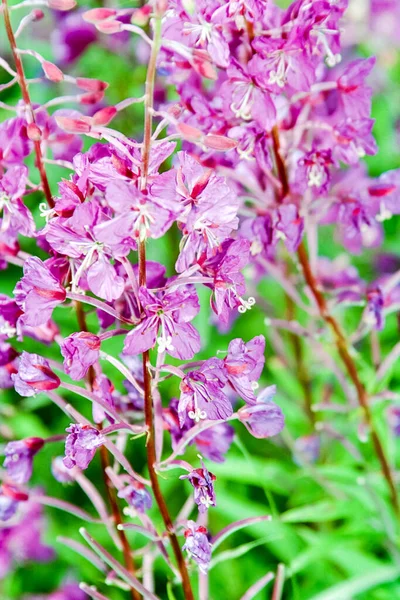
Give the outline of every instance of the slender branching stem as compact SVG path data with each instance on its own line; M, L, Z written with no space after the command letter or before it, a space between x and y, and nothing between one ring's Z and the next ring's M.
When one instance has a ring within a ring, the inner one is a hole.
M149 351L142 354L143 365L145 421L148 432L146 448L147 452L147 463L154 496L167 531L181 577L184 595L186 600L194 600L191 584L186 564L167 505L161 490L156 469L157 457L156 453L154 411L152 393L152 379L150 366ZM156 8L154 18L154 37L148 67L146 81L146 90L144 125L144 136L142 156L142 173L141 184L143 190L146 186L148 178L153 119L153 103L157 56L161 41L161 12ZM145 241L139 241L139 286L146 286L147 282L146 269L146 250Z
M365 387L359 377L356 365L351 355L346 337L337 321L331 314L325 298L312 271L305 246L303 241L296 252L306 282L315 300L321 317L334 333L334 342L339 355L356 390L358 403L362 410L365 421L369 429L374 449L380 464L382 473L387 482L393 507L397 515L400 516L400 506L396 487L390 465L385 452L384 447L374 424ZM290 191L286 167L281 154L278 129L275 125L273 132L274 150L278 175L281 181L283 191Z
M36 126L35 118L28 87L21 58L18 52L15 38L11 23L7 0L2 0L2 9L6 32L9 42L15 65L17 73L18 81L27 112L28 121ZM33 140L36 157L36 163L40 176L43 191L46 201L50 208L54 208L54 203L51 192L46 172L42 154L40 140Z

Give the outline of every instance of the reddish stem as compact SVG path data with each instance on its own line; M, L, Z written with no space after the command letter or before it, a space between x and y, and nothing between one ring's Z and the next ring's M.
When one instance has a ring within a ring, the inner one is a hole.
M121 544L126 568L135 577L135 567L131 550L124 530L118 529L118 524L124 524L118 503L115 490L110 481L106 470L110 465L109 454L106 446L101 446L100 450L100 454L103 477L110 507L113 515L114 521ZM75 301L76 314L80 331L88 331L84 309L80 302ZM95 375L93 365L88 370L87 380L91 391L92 391ZM136 589L131 588L132 600L141 600L141 595Z
M149 351L143 353L144 399L145 421L148 431L146 448L147 452L147 462L153 493L165 525L181 576L184 595L186 600L194 600L191 584L185 560L175 532L174 526L165 500L160 487L155 467L157 459L155 440L155 429L152 393L152 381L150 368ZM151 146L153 116L154 85L155 81L157 56L161 38L161 19L162 15L157 6L154 18L154 33L152 49L149 61L146 79L146 93L144 123L144 136L142 156L142 171L141 186L144 190L147 184ZM146 248L144 240L139 242L139 286L147 286L146 267Z
M29 114L30 122L36 125L35 117L30 97L23 66L22 61L17 50L16 42L11 23L7 2L7 0L2 0L2 4L5 26L17 73L19 84L24 102ZM54 207L54 203L51 192L44 164L41 149L40 140L33 141L36 157L36 163L40 176L42 187L47 203L51 209Z
M373 445L390 492L391 501L397 515L400 516L400 506L396 488L390 466L385 453L383 445L374 425L369 405L367 392L358 375L357 368L349 351L346 338L339 324L330 313L324 295L320 290L311 268L303 241L300 243L297 254L305 280L313 295L322 318L333 331L337 350L345 366L347 372L356 389L358 402L363 411L365 421L370 431ZM286 167L280 152L279 131L277 125L272 129L273 144L278 174L282 184L283 198L290 190Z

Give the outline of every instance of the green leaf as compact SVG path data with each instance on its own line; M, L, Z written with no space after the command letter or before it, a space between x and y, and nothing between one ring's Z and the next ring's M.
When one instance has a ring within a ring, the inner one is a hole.
M352 507L346 502L336 502L322 501L317 503L289 510L281 515L281 521L288 523L315 522L321 522L337 520L349 516L351 513Z
M400 568L393 566L386 566L373 571L369 571L360 576L355 577L337 585L333 586L327 590L312 597L308 600L354 600L355 595L371 590L379 585L393 581L400 576Z

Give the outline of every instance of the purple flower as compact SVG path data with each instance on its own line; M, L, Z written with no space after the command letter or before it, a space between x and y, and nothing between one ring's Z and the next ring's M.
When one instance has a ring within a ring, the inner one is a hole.
M182 272L189 268L201 255L206 250L216 251L224 240L238 227L238 221L237 214L239 206L239 200L236 194L224 178L213 174L211 170L206 170L190 156L184 153L179 153L180 166L178 170L176 189L184 211L178 217L178 224L183 234L181 245L181 250L176 266L177 272Z
M126 486L118 492L118 497L125 499L128 504L135 509L138 513L144 513L151 508L152 504L152 497L146 489L144 485L137 481L133 480L130 484Z
M264 355L265 345L265 339L263 335L257 336L247 343L244 343L242 339L238 338L231 341L228 348L228 354L224 360L225 367L229 382L238 395L249 404L254 404L256 401L254 391L258 386L258 380L264 367L265 359Z
M167 351L171 356L184 360L191 359L200 350L201 344L198 332L189 322L195 317L200 308L196 291L188 286L165 292L161 299L145 288L140 288L139 297L145 316L140 324L126 336L124 346L124 354L133 355L139 354L155 346L157 341L159 352Z
M84 378L90 367L98 361L101 342L100 337L88 332L78 332L72 334L63 341L61 345L61 352L64 358L64 367L65 371L72 379L77 380Z
M8 167L12 165L21 165L25 157L31 152L33 145L27 136L27 125L25 119L18 117L16 118L6 120L0 124L0 165Z
M24 275L15 287L14 292L16 302L20 308L25 312L21 318L24 325L33 326L33 327L45 324L50 318L55 307L64 302L66 296L66 292L54 275L50 271L45 264L38 257L30 257L25 261L23 269Z
M199 512L202 513L206 512L210 506L215 506L216 502L213 482L216 480L216 476L207 470L207 469L202 461L202 468L194 469L187 475L180 476L180 479L188 479L194 489L194 499L199 508Z
M311 190L314 196L324 195L328 189L330 181L330 167L333 163L331 150L327 149L318 150L316 148L306 153L298 162L298 167L295 174L295 184L303 194L307 189Z
M23 484L28 482L32 475L33 461L34 455L44 446L44 440L37 437L33 437L31 438L27 438L20 441L15 441L8 443L5 449L5 457L4 466L7 471L8 476L17 484Z
M104 436L96 429L89 425L71 424L66 430L69 434L66 439L64 465L70 469L76 466L83 470L87 468L94 456L98 447L100 447L105 441Z
M61 586L61 588L56 591L52 593L48 596L47 600L87 600L87 594L80 589L78 584L74 582L67 582Z
M387 416L388 422L394 436L400 437L400 407L394 405L387 408Z
M9 168L5 174L0 179L0 208L3 212L2 227L3 232L10 228L10 229L17 232L21 235L33 237L35 230L35 224L32 216L29 210L23 203L21 199L26 190L26 185L28 170L25 165L18 166L16 165Z
M371 57L367 59L358 59L348 64L346 68L338 80L338 89L345 116L352 119L369 118L371 111L371 103L372 89L365 84L365 81L374 66L376 61L375 57Z
M109 219L98 202L94 198L89 202L78 205L70 218L57 217L50 220L44 231L46 239L52 249L59 253L70 257L74 261L75 269L72 279L72 291L79 289L80 280L86 275L88 288L95 294L110 302L120 296L124 290L124 278L118 275L114 265L110 263L111 258L126 256L135 245L134 241L128 238L118 239L109 232L107 236L100 228L105 223L110 223Z
M189 371L182 380L180 386L181 393L178 408L179 419L181 428L185 422L187 416L197 422L206 419L214 420L225 419L232 415L233 411L232 406L230 401L223 391L227 381L227 377L223 361L215 358L213 358L204 362L200 369L196 371Z
M233 115L238 119L246 121L254 120L259 126L265 130L269 130L274 126L276 118L276 109L270 92L262 88L261 80L266 68L264 61L256 55L244 66L232 58L230 65L227 70L228 81L224 83L221 89L221 93L223 98L226 112Z
M210 256L204 254L198 261L202 271L206 275L213 278L213 282L210 286L213 290L211 305L214 312L224 324L229 322L231 311L235 309L242 313L251 308L255 302L254 298L243 299L246 290L244 277L241 271L247 264L249 260L250 241L243 239L234 240L230 239L224 241L218 252Z
M187 551L188 555L198 564L199 568L203 573L207 573L211 559L211 545L207 536L207 530L204 526L199 526L193 521L188 521L187 526L184 532L185 540L185 543L182 549Z
M18 372L12 375L15 389L21 396L33 396L37 393L44 392L55 389L60 386L60 380L56 374L52 371L48 362L46 359L36 354L31 354L24 351L21 356L18 365Z
M70 64L76 61L81 54L83 54L87 47L97 41L98 35L95 27L91 24L84 21L81 11L73 11L75 12L65 14L61 12L61 18L58 19L57 25L53 30L51 36L51 41L55 58L58 64L61 66Z
M68 483L72 483L74 481L74 477L72 476L71 472L64 464L63 460L64 460L62 456L58 456L53 458L51 466L51 471L54 478L59 482L64 484Z
M207 459L217 463L221 463L225 461L225 456L234 440L235 432L234 428L228 423L219 423L214 426L207 429L195 437L194 442L201 453Z
M284 417L280 408L270 399L274 397L276 390L276 386L269 386L259 394L256 400L256 404L244 407L238 411L239 418L244 424L250 433L256 438L264 439L274 436L281 432L284 426Z
M277 212L277 221L275 225L274 235L275 241L282 239L289 252L294 253L300 244L304 228L304 220L299 215L297 207L293 204L287 204L280 207Z
M315 463L319 456L321 443L319 437L315 435L309 435L307 436L303 436L296 439L294 445L294 459L297 464L301 465L305 463Z
M17 487L12 484L8 483L3 483L0 487L0 521L6 521L12 518L16 512L18 508L20 502L24 502L28 500L28 495Z
M376 286L376 288L367 290L367 310L365 318L365 321L371 325L378 330L382 330L384 326L384 317L383 312L384 304L384 300L381 288Z

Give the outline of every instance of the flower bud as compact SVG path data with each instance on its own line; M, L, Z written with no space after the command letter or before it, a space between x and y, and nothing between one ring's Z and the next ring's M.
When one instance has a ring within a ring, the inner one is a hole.
M144 26L148 23L151 13L152 9L150 5L146 5L134 11L131 18L131 23L136 25L139 26Z
M180 123L176 126L178 130L181 134L183 138L189 141L201 141L203 137L203 132L200 130L185 123Z
M31 14L34 21L38 21L44 18L44 13L42 10L38 9L34 9Z
M42 67L45 74L46 78L52 81L57 83L63 80L64 79L64 75L62 71L54 64L48 61L45 61L42 63Z
M92 117L94 125L105 126L110 123L117 113L117 109L113 106L109 106L99 110Z
M101 101L104 97L104 92L88 92L90 93L82 94L79 98L79 103L83 105L91 105L96 104Z
M82 16L85 21L91 23L96 23L108 19L117 15L117 11L113 9L105 8L96 8L84 12Z
M101 92L108 88L108 83L97 79L83 78L77 78L76 81L77 86L81 89L90 92Z
M89 122L83 118L73 118L58 116L56 116L55 119L59 127L69 133L77 133L75 134L84 133L89 133L91 130L91 126Z
M35 124L37 123L30 123L27 127L27 135L30 140L35 141L40 141L41 137L41 132L40 128Z
M238 142L225 136L209 134L204 138L203 142L206 147L212 149L222 151L230 150L236 148Z
M55 10L64 11L68 11L72 9L76 6L77 2L74 0L48 0L48 3L49 7Z
M119 21L115 20L105 20L107 21L96 22L95 25L98 31L105 34L112 34L117 33L122 31L122 29L123 23Z

